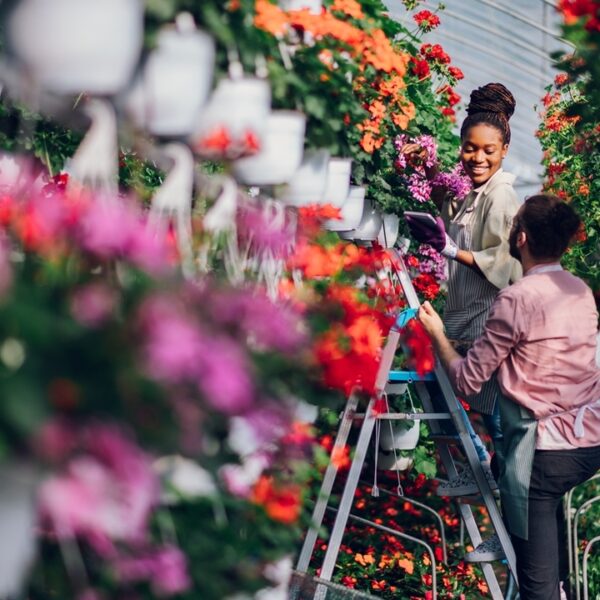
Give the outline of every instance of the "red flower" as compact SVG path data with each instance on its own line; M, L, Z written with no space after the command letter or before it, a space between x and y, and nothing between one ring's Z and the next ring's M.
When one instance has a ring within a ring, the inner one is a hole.
M423 59L419 59L412 57L410 58L411 65L411 72L418 77L419 80L422 80L430 76L430 69L427 60Z
M252 130L246 130L243 140L243 143L248 154L254 154L258 152L261 147L259 138L256 135Z
M272 477L262 475L255 485L252 496L252 501L256 504L263 506L268 516L274 520L287 524L292 524L296 522L300 514L301 508L301 497L300 488L295 485L289 485L285 487L275 483Z
M413 18L417 24L424 32L428 32L440 25L440 20L438 16L434 14L427 10L423 10L415 14Z
M409 352L409 362L421 377L435 368L435 358L432 346L431 341L420 322L412 318L407 324L403 330L403 341Z
M430 62L438 62L442 64L449 64L451 60L448 54L445 52L440 44L423 44L420 50L421 54Z
M461 80L465 77L461 69L455 66L450 66L448 69L449 74L455 79L457 80Z
M567 83L568 83L569 79L569 78L568 74L564 73L558 73L554 79L554 83L556 87L561 87Z
M439 293L440 287L434 276L429 273L421 273L413 280L413 284L416 290L424 295L426 299L433 300Z
M229 133L225 127L218 127L203 138L198 143L199 148L206 151L223 154L227 152L232 142Z

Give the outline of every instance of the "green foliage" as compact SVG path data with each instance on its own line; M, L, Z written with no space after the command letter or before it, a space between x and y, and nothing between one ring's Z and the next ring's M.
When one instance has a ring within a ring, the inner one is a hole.
M544 164L546 171L545 189L558 195L571 203L577 210L583 220L584 230L563 258L563 265L574 273L586 280L596 293L600 290L600 133L595 124L585 124L581 117L569 117L571 108L585 101L585 87L578 83L547 87L548 93L544 99L543 120L537 133L544 151Z

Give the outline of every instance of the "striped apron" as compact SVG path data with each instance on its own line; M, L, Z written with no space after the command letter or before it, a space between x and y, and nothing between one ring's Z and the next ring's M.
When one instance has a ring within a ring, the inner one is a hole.
M482 334L490 310L499 290L484 277L471 268L451 260L448 266L447 298L443 319L447 337L453 342L458 352L464 355L476 339ZM448 226L448 233L461 250L472 251L472 232L475 210L483 192L481 189L470 203L468 198ZM495 373L490 380L483 385L479 393L467 399L474 410L486 414L493 413L499 389Z

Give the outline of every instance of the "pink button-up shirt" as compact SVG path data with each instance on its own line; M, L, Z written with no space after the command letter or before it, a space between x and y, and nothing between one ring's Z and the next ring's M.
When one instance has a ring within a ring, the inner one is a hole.
M600 371L595 360L598 316L592 292L582 280L565 271L557 264L533 267L520 281L500 291L493 305L482 336L477 340L465 358L452 361L449 368L450 379L456 390L467 398L477 392L498 368L498 382L505 396L530 411L538 421L537 449L558 449L600 445Z

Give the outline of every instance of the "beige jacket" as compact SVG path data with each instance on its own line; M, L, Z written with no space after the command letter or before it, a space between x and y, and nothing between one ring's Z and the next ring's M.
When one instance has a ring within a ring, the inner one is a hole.
M522 274L521 264L510 256L508 240L513 218L521 204L513 187L515 176L500 169L482 188L471 191L462 203L443 202L442 216L448 229L450 221L459 223L468 219L471 225L471 251L478 266L489 282L499 289L503 288L521 278Z

